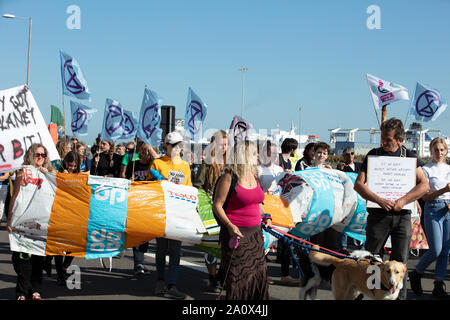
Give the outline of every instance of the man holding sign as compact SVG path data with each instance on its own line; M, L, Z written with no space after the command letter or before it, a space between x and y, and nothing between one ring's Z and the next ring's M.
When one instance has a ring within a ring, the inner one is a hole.
M392 118L381 124L381 147L373 149L366 155L360 172L356 180L354 189L368 202L368 214L366 230L366 240L365 249L375 254L382 254L384 246L389 236L391 236L392 246L391 260L395 260L406 264L408 259L412 232L411 223L411 211L404 207L422 197L429 189L429 184L417 160L417 156L403 146L405 135L404 127L400 120ZM407 277L405 275L402 288L398 298L405 301L407 292L406 285ZM415 169L407 170L409 160L407 158L415 158ZM384 169L375 162L370 159L383 160ZM383 178L382 170L392 175L390 179ZM390 157L406 158L403 165L400 159L396 161ZM409 186L403 182L408 180L413 182ZM377 180L375 184L370 184L371 180ZM391 192L385 192L387 188L391 188Z

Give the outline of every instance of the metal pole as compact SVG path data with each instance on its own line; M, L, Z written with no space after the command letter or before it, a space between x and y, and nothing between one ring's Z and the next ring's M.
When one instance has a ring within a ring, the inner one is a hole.
M32 19L30 16L29 21L29 31L28 46L28 50L27 67L27 87L29 87L29 80L30 62L30 55L31 41L32 23Z
M243 118L244 110L244 77L245 71L246 71L249 69L243 66L239 69L242 73L242 90L241 107L241 118Z

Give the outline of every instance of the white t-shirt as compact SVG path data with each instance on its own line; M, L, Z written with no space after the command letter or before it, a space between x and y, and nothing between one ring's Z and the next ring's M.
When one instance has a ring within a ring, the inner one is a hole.
M261 164L257 167L257 171L259 180L259 183L261 187L265 194L271 187L276 187L276 183L275 179L278 174L283 172L283 171L282 167L277 165L273 164L269 167L266 166Z
M430 192L436 191L441 189L445 187L450 181L450 165L443 163L437 164L430 162L422 167L425 174L429 182L430 188ZM450 200L450 193L448 191L435 199L441 200Z

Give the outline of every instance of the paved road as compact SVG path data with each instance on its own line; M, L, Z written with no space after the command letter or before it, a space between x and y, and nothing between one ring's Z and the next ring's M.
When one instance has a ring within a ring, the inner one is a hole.
M42 291L43 298L47 300L169 300L164 298L153 296L156 279L156 270L154 256L156 242L152 241L145 259L145 267L150 271L139 278L133 276L132 250L126 250L124 255L121 259L114 258L111 273L101 265L99 259L91 260L75 258L72 264L80 267L81 272L81 289L71 289L56 285L55 268L51 277L44 276ZM203 261L203 254L194 246L183 246L180 275L177 287L182 291L188 294L195 300L214 301L218 298L218 293L211 293L207 291L208 277ZM14 299L16 276L12 266L7 233L3 223L0 229L0 300ZM294 287L283 286L278 283L280 270L279 264L269 261L268 268L268 275L275 280L275 284L270 285L270 296L272 300L296 300L298 296L298 288ZM432 300L431 293L433 287L432 272L434 268L434 263L427 271L423 282L424 292L423 297L417 297L409 289L408 300ZM332 300L332 295L329 287L322 285L318 293L318 300ZM408 264L409 271L413 268L418 260L413 257ZM447 272L446 285L450 290L450 273ZM271 252L268 259L275 260L275 254ZM294 269L291 275L295 275Z

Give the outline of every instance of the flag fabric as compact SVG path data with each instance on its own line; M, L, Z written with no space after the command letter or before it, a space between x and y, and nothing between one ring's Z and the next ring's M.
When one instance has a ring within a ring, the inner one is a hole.
M87 135L88 131L88 125L94 113L98 111L97 109L89 107L73 101L70 101L71 107L71 124L72 134L75 136L83 136Z
M426 122L435 120L444 112L447 107L447 103L438 90L423 85L417 82L416 87L414 94L409 112L412 115L414 115L416 120Z
M123 109L119 101L111 99L106 99L103 123L102 126L101 139L109 141L114 142L122 136L124 130L123 126L124 118L124 114Z
M63 94L69 96L77 98L81 100L90 99L90 93L87 86L87 82L84 77L80 66L76 60L68 54L61 51L60 50L61 68L62 84Z
M137 137L144 141L147 144L151 146L159 146L161 142L162 138L162 129L160 128L161 116L161 105L162 101L159 97L157 93L146 88L145 87L144 94L140 114L138 125L137 133Z
M132 139L136 136L138 125L138 121L137 114L134 112L126 110L123 110L124 121L122 127L123 125L123 133L121 139Z
M188 92L187 102L185 116L185 129L188 133L188 136L194 141L198 141L201 137L202 132L203 128L203 124L207 114L207 105L203 103L199 96L189 87Z
M64 126L64 117L61 111L57 106L51 105L51 115L50 122L53 123L57 124L58 128L60 126Z
M370 74L366 74L366 76L372 98L374 105L376 109L380 109L384 105L386 105L396 101L403 100L409 100L408 91L405 87L376 77Z
M248 140L249 130L253 128L252 124L247 121L239 116L235 115L231 123L230 128L230 134L232 138L232 142L236 143L243 140Z

